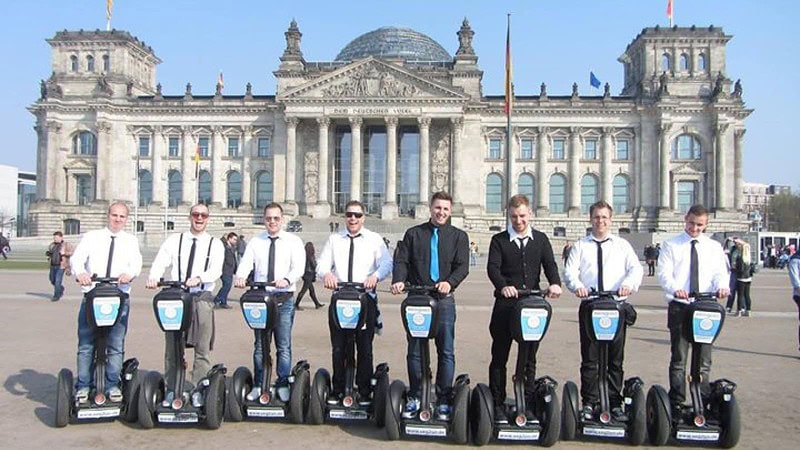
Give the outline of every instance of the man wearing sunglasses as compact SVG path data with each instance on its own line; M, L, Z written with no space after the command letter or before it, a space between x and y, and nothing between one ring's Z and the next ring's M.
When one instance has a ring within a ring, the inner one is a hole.
M214 338L214 292L216 280L220 278L225 255L225 251L221 241L212 237L206 230L209 220L209 210L207 205L197 203L189 210L190 229L188 233L177 233L170 236L163 242L152 265L146 285L150 289L157 288L158 280L163 276L166 269L171 267L169 279L183 281L193 298L194 309L190 328L187 334L187 346L194 347L194 359L190 379L195 388L211 368L211 354ZM165 350L165 373L168 386L164 404L170 404L173 400L177 367L174 353L171 334L167 334ZM192 393L192 405L198 408L203 406L204 400L201 392L197 390Z
M275 384L278 397L283 402L288 401L290 392L289 385L289 378L291 367L291 335L295 310L293 297L296 290L296 283L302 276L305 270L305 260L306 256L303 242L299 237L282 229L284 221L283 210L280 204L272 202L264 208L264 219L266 231L252 238L247 246L236 273L234 285L239 288L245 287L248 274L253 270L254 281L274 283L274 287L267 288L275 291L273 298L279 302L275 335L275 343L277 351L277 379ZM263 367L262 341L256 333L254 341L254 380L261 380ZM260 397L262 388L255 382L253 389L246 397L252 402Z
M377 312L377 294L375 290L377 283L392 273L392 259L380 235L364 228L365 217L363 204L356 200L352 200L345 206L346 230L330 235L319 258L317 266L317 275L324 280L324 288L334 290L340 282L361 282L374 302L368 302L364 327L356 334L357 359L356 382L358 389L359 405L364 406L371 404L371 379L373 375L373 355L372 350ZM329 326L332 347L333 391L329 397L329 402L336 405L341 399L344 391L345 381L344 361L345 357L345 339L344 332L338 329L330 319Z

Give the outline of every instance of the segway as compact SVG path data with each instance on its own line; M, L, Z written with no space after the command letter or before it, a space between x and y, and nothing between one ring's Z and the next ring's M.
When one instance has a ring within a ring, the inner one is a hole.
M318 425L329 419L334 420L368 420L373 417L378 428L384 426L386 394L389 386L388 363L382 363L377 366L371 379L370 388L372 392L372 401L367 406L363 406L357 401L354 388L356 376L356 333L363 328L368 316L368 310L374 302L365 289L362 283L346 283L340 282L332 295L329 310L329 318L337 329L343 333L345 338L345 386L342 398L335 404L327 403L332 391L331 374L325 369L320 367L315 374L310 396L309 413L308 420L310 424Z
M683 442L714 444L724 448L730 448L737 445L740 435L740 412L735 396L736 382L723 378L710 383L710 395L706 398L701 393L702 378L700 374L701 362L701 348L713 345L723 326L725 317L724 307L716 301L716 293L689 294L695 300L688 305L687 326L688 339L691 344L691 366L689 380L689 388L691 399L691 406L681 405L679 417L673 417L671 405L667 391L660 385L651 386L647 396L647 424L650 440L653 445L660 446L666 444L671 436Z
M405 384L399 380L395 380L390 384L385 405L385 429L388 440L396 440L401 437L450 438L458 444L466 444L468 437L468 404L470 392L470 380L468 374L461 374L456 377L453 388L454 395L451 404L451 413L446 421L434 416L434 407L432 375L430 364L430 340L435 338L437 332L439 308L438 291L433 286L406 286L408 295L401 305L401 315L408 338L419 340L421 351L421 364L422 368L420 409L413 418L402 418L402 412L409 394Z
M194 388L186 379L186 362L185 357L186 335L192 321L194 299L181 281L160 281L157 286L164 287L153 299L153 309L157 322L164 333L172 336L171 343L174 347L176 373L174 385L174 395L172 399L166 398L167 384L164 376L155 370L148 373L141 386L138 407L139 424L146 429L151 429L157 424L188 424L203 423L207 429L218 429L223 420L225 393L225 375L227 370L223 364L215 364ZM200 392L204 399L204 405L196 408L190 400L193 392Z
M288 418L292 423L303 424L307 409L310 385L309 364L304 360L298 361L289 375L290 391L288 398L281 398L275 386L271 381L272 371L272 362L270 352L270 346L278 315L279 300L274 297L283 291L266 290L274 283L256 282L248 282L249 290L244 293L240 299L240 305L247 325L256 332L257 339L261 340L262 347L263 374L261 380L253 380L253 375L247 366L238 367L229 383L226 407L228 418L236 423L245 419L279 419ZM261 387L261 396L253 401L247 399L247 395L256 384Z
M495 417L494 402L490 387L480 382L473 391L470 406L472 439L477 446L485 445L493 438L499 441L530 441L546 447L552 446L558 440L561 424L561 416L556 381L548 376L541 377L535 380L535 393L530 399L525 396L525 366L534 343L542 341L547 331L552 313L551 305L543 298L539 290L519 289L515 312L509 324L509 328L518 344L516 369L513 377L514 401L502 406L507 415L513 417L513 421L500 421Z
M621 439L626 439L631 445L641 445L646 439L646 410L643 379L636 377L625 379L622 393L626 420L618 420L611 416L611 409L616 406L610 404L608 382L607 378L608 370L609 348L612 341L619 338L625 326L625 313L622 302L616 300L617 291L592 291L586 301L590 301L586 329L591 330L590 338L598 343L598 382L600 402L599 411L595 411L591 419L584 418L580 411L580 399L577 385L572 381L565 383L562 401L562 440L573 440L580 434L587 437Z
M119 289L117 277L98 277L94 274L91 280L97 283L93 289L84 294L84 308L87 322L94 331L94 351L93 358L95 387L90 393L88 403L79 403L75 397L74 379L72 371L63 367L58 375L58 379L55 412L55 426L64 428L69 422L104 420L112 420L119 417L128 422L135 422L137 415L137 398L140 382L138 371L139 361L135 358L130 358L123 363L121 370L121 382L120 387L123 393L122 402L113 402L105 395L105 380L107 361L107 339L112 327L118 323L121 309L129 300L129 296Z

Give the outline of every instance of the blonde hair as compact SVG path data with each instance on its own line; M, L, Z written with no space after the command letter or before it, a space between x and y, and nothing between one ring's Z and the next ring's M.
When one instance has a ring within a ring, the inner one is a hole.
M739 246L741 251L741 257L743 262L750 265L751 259L751 248L750 244L745 241L741 240L737 240L737 246Z

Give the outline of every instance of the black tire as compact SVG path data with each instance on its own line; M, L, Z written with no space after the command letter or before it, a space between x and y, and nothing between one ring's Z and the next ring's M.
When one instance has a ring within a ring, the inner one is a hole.
M406 389L404 383L399 380L395 380L390 385L387 394L385 406L385 427L387 439L391 441L398 440L400 436L401 417L403 405L402 401L404 397Z
M628 415L629 420L627 429L628 433L628 439L630 444L636 446L642 445L645 441L647 437L647 409L645 396L643 388L640 385L631 395L632 401L630 411Z
M211 430L215 430L219 428L224 418L225 396L225 376L219 373L212 375L209 386L205 389L205 427Z
M124 382L123 389L123 400L124 404L122 409L121 418L128 423L135 423L138 419L138 400L141 381L141 377L138 370L133 370L131 381Z
M732 392L729 402L721 401L720 408L720 422L722 430L719 441L720 448L731 448L737 445L740 437L740 414L738 404Z
M373 409L376 425L379 429L385 426L386 402L387 394L389 387L389 378L387 373L383 373L377 381L373 393Z
M227 380L226 407L226 414L228 419L232 422L241 422L244 418L244 403L245 397L252 387L252 376L248 368L244 367L237 368L232 377Z
M561 430L561 405L559 401L558 394L554 387L549 387L546 395L550 396L550 401L546 403L545 398L537 399L541 404L542 417L539 418L542 424L542 428L539 440L539 444L544 447L551 447L558 441Z
M469 401L470 389L467 384L462 384L456 388L454 396L451 422L450 426L452 431L453 441L458 444L466 444L469 437Z
M489 388L486 384L479 383L472 392L472 398L470 404L471 414L471 428L473 445L481 446L486 445L492 438L494 423L493 397Z
M309 372L306 370L301 370L296 376L294 384L291 391L291 395L289 405L289 416L291 423L300 424L304 423L305 417L308 409L309 401L310 379Z
M72 411L73 391L73 373L68 369L62 368L58 375L58 379L56 395L55 410L55 426L60 428L66 426L70 421Z
M162 376L157 372L148 372L140 386L140 390L137 407L138 411L138 422L141 427L145 429L152 429L155 424L156 405L162 401L164 394L164 381Z
M567 441L574 440L577 434L579 421L578 412L578 390L577 385L573 382L569 381L565 383L562 393L561 424L561 439Z
M649 389L646 400L646 418L647 428L650 444L656 446L662 446L666 444L670 436L671 431L670 404L669 398L664 388L658 385L654 385Z
M326 410L325 405L330 391L330 387L328 383L329 378L325 369L318 369L315 374L313 383L311 387L309 402L307 422L312 425L320 425L324 423Z

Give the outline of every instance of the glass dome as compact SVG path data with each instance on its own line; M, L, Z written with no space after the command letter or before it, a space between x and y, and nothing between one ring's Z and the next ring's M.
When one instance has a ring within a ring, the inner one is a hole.
M401 59L407 61L440 62L453 60L448 52L439 44L428 36L408 28L390 27L382 27L359 36L342 49L334 60L339 61L353 61L371 56L381 59Z

